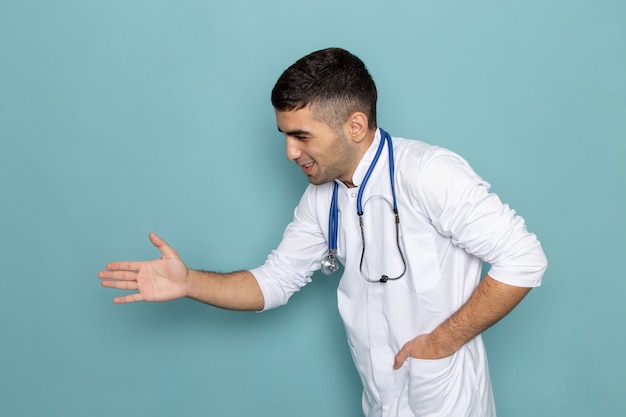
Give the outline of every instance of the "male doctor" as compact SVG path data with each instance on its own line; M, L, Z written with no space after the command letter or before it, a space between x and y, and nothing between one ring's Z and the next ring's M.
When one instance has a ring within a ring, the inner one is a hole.
M285 304L293 293L308 283L324 261L325 272L331 272L341 262L345 268L338 287L339 310L345 326L352 355L363 384L362 406L365 416L491 417L496 415L485 350L480 334L512 310L533 287L540 285L547 262L537 237L527 231L524 220L489 190L489 184L479 177L462 158L450 151L418 141L392 137L376 125L377 89L362 60L344 50L334 47L309 54L290 66L280 77L271 93L278 129L285 135L287 157L297 163L310 182L280 243L260 268L227 274L190 270L172 247L153 233L149 238L162 254L162 258L144 262L129 261L109 263L99 274L104 287L135 291L113 299L117 303L172 300L186 296L221 308L241 310L265 310ZM482 261L492 265L488 275L480 279Z

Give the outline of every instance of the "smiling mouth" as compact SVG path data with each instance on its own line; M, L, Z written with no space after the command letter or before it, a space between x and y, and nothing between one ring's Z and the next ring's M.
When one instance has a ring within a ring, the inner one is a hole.
M300 165L301 168L303 173L307 175L309 175L311 174L311 170L315 162L311 162L304 164Z

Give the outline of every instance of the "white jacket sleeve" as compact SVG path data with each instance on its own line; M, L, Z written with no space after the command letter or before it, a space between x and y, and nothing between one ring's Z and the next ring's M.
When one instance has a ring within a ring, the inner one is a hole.
M324 220L317 217L317 193L325 191L329 187L309 185L294 212L294 219L285 229L281 243L267 258L263 265L249 271L256 277L264 296L265 304L264 311L286 304L290 297L301 288L311 281L311 277L316 270L320 269L320 262L327 249L327 240L326 233L321 226Z
M517 215L507 204L503 204L497 195L489 192L490 185L477 175L465 160L453 152L440 148L435 148L424 156L419 172L418 183L416 190L424 210L439 233L451 238L454 244L491 265L489 275L493 278L510 285L526 287L540 286L547 262L540 243L535 235L528 232L523 218Z

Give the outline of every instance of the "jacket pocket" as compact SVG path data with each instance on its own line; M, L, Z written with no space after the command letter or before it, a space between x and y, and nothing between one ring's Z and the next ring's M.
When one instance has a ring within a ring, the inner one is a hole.
M435 249L436 243L432 234L421 230L410 231L411 234L409 239L402 238L402 246L406 263L407 270L405 276L398 281L412 293L417 294L433 290L439 283L441 275L441 271L439 267L439 260Z
M478 394L478 384L472 356L469 353L468 348L464 346L452 355L445 358L434 360L427 360L410 358L410 374L408 386L409 405L415 417L461 417L480 416L480 403L476 401Z

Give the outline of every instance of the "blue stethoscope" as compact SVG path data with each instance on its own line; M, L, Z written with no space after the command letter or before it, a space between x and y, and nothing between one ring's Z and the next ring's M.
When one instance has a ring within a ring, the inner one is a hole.
M400 221L398 213L395 189L394 174L394 159L392 141L391 136L384 129L379 129L381 134L381 140L373 160L366 173L358 193L356 205L362 241L362 250L359 268L361 276L368 282L379 282L384 283L390 280L395 280L400 278L406 273L406 262L400 246L399 237L399 227ZM365 249L365 239L363 223L363 215L362 198L363 192L374 168L378 161L383 149L385 143L387 143L389 158L389 165L390 179L393 201L393 212L395 216L396 239L396 243L403 265L403 270L401 274L395 277L390 277L384 274L378 279L371 279L362 271ZM336 256L337 252L338 222L338 205L337 200L338 182L335 181L330 207L329 222L329 246L328 253L322 260L321 265L321 269L324 274L329 275L337 271L340 266Z

